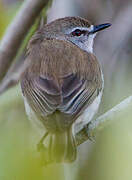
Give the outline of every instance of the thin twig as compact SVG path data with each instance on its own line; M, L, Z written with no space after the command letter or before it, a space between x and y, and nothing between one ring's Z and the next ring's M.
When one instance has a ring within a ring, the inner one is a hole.
M26 2L25 0L20 10L16 16L14 20L8 28L0 44L0 81L1 81L8 70L17 53L20 46L26 34L34 22L35 19L39 14L44 7L48 2L50 0L27 0Z
M77 146L78 145L79 145L86 141L86 140L90 139L94 139L99 132L105 127L109 124L116 119L121 119L122 116L127 113L128 115L129 109L131 112L132 106L132 96L131 96L127 98L120 103L104 114L96 119L92 121L88 124L81 130L77 133L75 137L76 137Z

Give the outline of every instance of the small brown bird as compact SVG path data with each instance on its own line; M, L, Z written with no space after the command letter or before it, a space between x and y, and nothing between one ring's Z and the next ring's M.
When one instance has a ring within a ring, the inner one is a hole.
M64 162L73 162L76 158L76 143L74 137L74 128L80 129L93 118L94 114L96 113L101 100L103 85L103 77L100 66L93 52L93 41L97 31L98 32L112 25L108 23L95 26L85 19L78 17L67 17L59 19L45 25L38 30L29 42L26 62L30 63L25 71L21 79L21 87L24 98L26 110L31 120L34 116L42 125L46 132L44 136L40 141L39 146L43 145L44 150L47 150L47 161ZM47 147L44 146L46 139L48 139L48 143Z

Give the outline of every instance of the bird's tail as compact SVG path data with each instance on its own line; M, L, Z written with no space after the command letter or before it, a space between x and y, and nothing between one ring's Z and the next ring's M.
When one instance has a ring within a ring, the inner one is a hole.
M73 162L76 158L76 149L75 140L73 136L72 130L70 129L69 129L62 132L48 133L48 134L45 138L43 142L44 146L47 140L48 141L48 145L46 149L47 149L48 153L46 153L47 155L46 159L49 161L58 162Z

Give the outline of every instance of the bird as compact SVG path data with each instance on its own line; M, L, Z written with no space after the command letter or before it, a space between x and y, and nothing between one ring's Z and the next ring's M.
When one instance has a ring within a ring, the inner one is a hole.
M77 152L75 136L75 127L78 131L91 121L97 112L101 100L104 84L102 69L93 51L94 38L98 32L112 25L109 23L94 25L88 20L80 17L64 17L53 21L44 25L36 31L28 43L25 61L28 65L21 77L20 83L24 100L26 111L30 119L36 118L37 122L39 122L44 130L44 134L37 146L39 150L46 152L46 162L54 162L61 163L59 162L69 163L75 161L77 157Z

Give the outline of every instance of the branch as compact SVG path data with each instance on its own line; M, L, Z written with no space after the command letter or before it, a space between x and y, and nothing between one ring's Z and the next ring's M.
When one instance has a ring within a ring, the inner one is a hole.
M87 124L83 129L78 132L75 136L77 144L77 146L81 144L86 141L86 140L95 138L100 131L109 124L113 121L116 120L121 119L124 114L128 114L128 112L131 112L132 108L132 96L131 96L127 98L120 103L104 114L96 119Z
M28 64L27 63L23 63L23 65L21 62L21 66L18 67L14 72L9 74L8 76L4 78L0 85L0 95L8 89L16 85L19 81L21 76L25 70L28 66Z
M50 0L26 0L23 4L20 10L16 16L14 20L8 28L0 44L0 81L1 81L8 70L17 53L20 46L25 36L30 28L33 24L35 19L39 14L44 7L48 2Z

